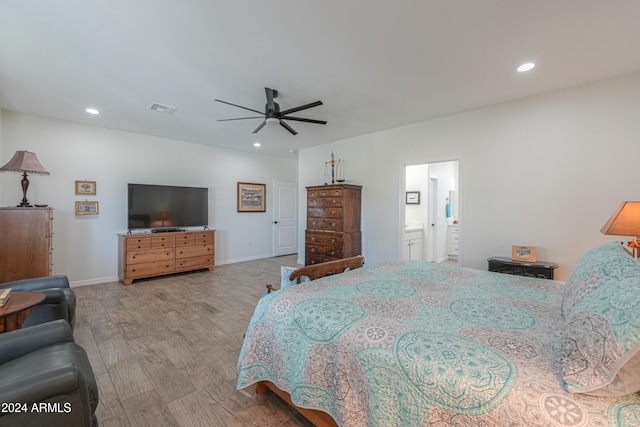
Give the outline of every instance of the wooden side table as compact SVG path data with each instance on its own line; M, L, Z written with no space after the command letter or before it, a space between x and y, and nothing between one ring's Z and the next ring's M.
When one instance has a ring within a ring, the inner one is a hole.
M31 312L33 306L37 305L45 299L45 294L37 292L28 292L12 291L9 300L4 307L0 308L0 333L20 329L22 324L26 318Z
M506 257L490 257L488 260L488 270L501 273L515 275L533 277L553 280L554 276L554 270L559 267L557 264L550 262L543 261L531 262L526 262L514 261Z

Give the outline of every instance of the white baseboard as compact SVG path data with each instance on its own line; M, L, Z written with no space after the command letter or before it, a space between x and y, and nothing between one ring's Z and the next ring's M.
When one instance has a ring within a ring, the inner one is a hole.
M113 276L111 277L99 278L70 282L70 286L71 288L91 285L95 285L108 283L113 282L118 282L119 280L118 276Z
M255 260L259 259L270 258L274 256L271 254L263 254L261 255L255 255L255 256L239 258L223 260L217 260L215 261L215 265L219 265L232 264L242 262Z

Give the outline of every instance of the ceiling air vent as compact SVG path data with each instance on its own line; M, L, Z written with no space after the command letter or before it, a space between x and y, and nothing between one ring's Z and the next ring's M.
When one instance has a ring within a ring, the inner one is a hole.
M174 107L154 102L148 106L149 111L150 110L151 110L166 114L170 114L174 113L177 109L178 108Z

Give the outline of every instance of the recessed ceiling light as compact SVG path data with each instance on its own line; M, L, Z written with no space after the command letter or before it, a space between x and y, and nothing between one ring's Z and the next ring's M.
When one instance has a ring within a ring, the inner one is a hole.
M88 113L94 115L98 115L99 113L99 111L95 109L91 108L87 108L86 111Z
M261 145L261 143L257 142L256 142L252 145L255 147L260 147Z
M534 68L535 66L535 64L530 62L529 63L525 63L519 66L517 69L518 72L525 72L530 70Z

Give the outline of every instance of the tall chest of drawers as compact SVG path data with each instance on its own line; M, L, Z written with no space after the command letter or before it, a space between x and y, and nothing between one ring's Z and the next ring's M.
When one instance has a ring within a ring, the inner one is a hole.
M305 264L307 265L361 255L361 186L344 184L307 187L307 226L305 234Z

